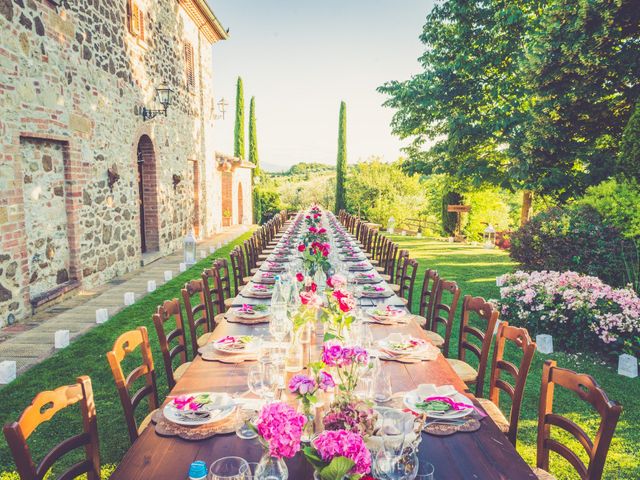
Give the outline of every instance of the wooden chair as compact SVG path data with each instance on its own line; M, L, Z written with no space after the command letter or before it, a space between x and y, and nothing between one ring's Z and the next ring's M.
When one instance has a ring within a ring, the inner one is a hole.
M237 245L230 253L230 257L232 269L234 280L234 286L236 295L238 294L242 286L243 286L252 278L247 276L247 268L244 256L242 249Z
M88 480L100 480L100 462L96 412L91 382L89 376L80 376L75 384L67 386L62 386L52 391L45 391L38 394L24 411L18 420L5 425L3 431L16 465L17 471L22 480L42 480L56 461L66 454L78 448L84 448L86 459L73 465L60 475L60 479L72 479L86 473ZM27 441L31 434L42 424L48 421L59 411L79 402L83 423L83 432L67 439L53 448L37 466L33 459Z
M592 376L557 367L555 361L547 360L543 367L539 407L537 447L537 466L534 470L539 479L547 480L556 478L548 472L550 451L557 453L567 460L575 469L582 480L601 480L610 444L622 410L622 406L608 399L607 395ZM591 440L582 428L571 420L553 412L554 391L556 385L572 391L582 400L590 404L600 415L600 424L594 440ZM587 465L568 447L555 437L551 439L551 427L558 428L569 433L578 440L586 452L589 460Z
M218 273L217 269L211 268L203 270L201 276L208 312L209 318L213 319L211 324L213 329L221 321L225 311L224 302L221 290L221 285L218 278Z
M225 310L231 307L234 299L231 292L231 278L228 261L224 258L220 258L213 261L212 268L217 269L217 278L220 284L220 289Z
M419 303L419 310L418 314L425 319L424 328L430 328L430 324L428 322L431 318L435 297L436 288L439 280L439 276L436 270L427 269L424 274Z
M398 251L398 255L395 272L392 275L392 281L395 283L390 283L389 286L394 293L399 293L401 288L400 284L405 273L406 269L405 260L409 258L409 251L404 249Z
M190 334L193 358L197 356L199 348L207 344L212 337L212 332L214 327L208 316L207 302L202 279L197 279L185 283L184 287L181 291L187 317L187 321ZM202 326L202 333L198 333L198 329Z
M119 336L115 342L112 350L106 354L113 375L123 408L130 439L133 444L139 435L150 423L152 414L158 407L158 400L155 369L146 327L138 327L138 329L127 332ZM125 377L122 367L123 360L140 346L142 357L142 364L134 369ZM145 397L147 397L149 409L149 413L139 425L136 424L135 413L136 408ZM146 385L131 395L129 390L136 380L143 377Z
M458 359L447 359L454 370L465 383L476 385L475 396L482 397L485 373L494 330L499 314L495 308L482 297L473 297L468 295L464 297L462 310L458 351ZM464 360L468 351L478 359L478 366L477 370ZM472 312L486 327L482 330L469 324ZM480 342L480 346L470 340L474 338Z
M509 326L507 322L502 322L498 328L490 372L489 399L478 398L479 402L487 413L515 447L517 440L518 425L525 385L536 348L536 344L531 339L527 329ZM504 359L504 352L507 341L513 343L522 352L519 367ZM501 389L511 398L511 406L508 420L500 409L500 393ZM500 376L503 372L511 376L514 381L513 385Z
M156 314L153 315L153 320L159 340L160 347L162 352L167 378L169 388L172 389L188 368L191 362L188 362L187 353L186 335L181 310L181 305L178 299L166 300L162 305L157 307ZM166 323L172 320L175 320L175 328L167 333L165 329ZM174 372L174 359L179 357L179 363ZM172 347L171 342L177 338L177 344Z
M449 354L450 342L455 315L461 293L461 289L456 282L440 279L438 279L433 297L433 303L430 308L431 316L427 318L427 329L425 333L431 342L436 346L443 349L443 353L446 358ZM438 332L440 325L444 326L443 338ZM446 292L448 301L444 298Z
M418 266L418 262L414 259L405 257L401 268L402 272L399 285L400 287L398 294L401 300L407 307L411 311L413 303L413 295Z

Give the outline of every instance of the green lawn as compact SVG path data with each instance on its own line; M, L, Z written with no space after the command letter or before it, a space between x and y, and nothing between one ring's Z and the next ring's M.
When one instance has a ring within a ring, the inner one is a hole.
M523 403L517 449L529 464L535 465L536 455L537 413L542 366L547 358L555 359L560 366L592 375L606 391L611 399L619 402L624 407L607 460L604 479L640 479L640 462L638 455L640 448L640 379L628 379L617 374L615 365L608 364L601 359L585 351L581 354L571 354L555 353L551 355L536 354L529 376ZM496 299L500 295L495 282L497 276L514 270L515 266L506 252L497 250L486 250L481 247L408 237L392 236L403 248L408 249L412 258L418 259L420 267L418 277L420 283L426 268L436 269L443 278L456 281L461 288L462 293ZM584 428L593 437L597 424L595 420L597 414L574 394L557 388L554 411L565 414ZM560 457L552 454L551 472L561 479L574 479L578 477L574 470ZM451 356L456 355L459 321L454 326ZM488 373L485 395L488 388ZM417 293L420 287L416 286Z
M148 327L157 374L159 394L161 401L168 392L166 377L152 317L156 307L166 299L180 297L180 290L186 281L199 276L203 268L210 266L213 258L226 257L234 246L250 237L251 231L241 237L171 280L133 305L122 310L106 323L96 327L75 341L68 347L33 368L5 387L0 390L0 423L4 424L17 418L38 392L74 382L79 375L91 376L97 411L101 458L104 468L103 477L108 479L108 473L120 460L130 445L120 402L105 354L111 349L116 338L124 332L142 326ZM28 441L37 460L53 445L81 429L80 410L69 408L60 412L49 422L39 427ZM11 473L14 469L13 460L3 435L0 440L0 480L11 480L19 478ZM144 412L146 404L137 409ZM63 462L67 464L73 459L69 458Z

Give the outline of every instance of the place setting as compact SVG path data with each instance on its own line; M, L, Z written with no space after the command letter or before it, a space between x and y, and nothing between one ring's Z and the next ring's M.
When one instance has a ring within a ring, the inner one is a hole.
M253 325L263 323L269 323L271 314L271 310L269 306L264 304L258 304L254 305L246 304L241 305L243 306L230 308L225 314L226 321L230 323L236 323L248 325Z
M242 296L247 298L266 299L272 298L271 297L274 289L273 285L258 284L253 282L248 285L244 287L241 293Z
M198 352L203 360L224 363L241 363L247 361L253 361L257 359L260 346L260 341L259 337L248 335L228 335L219 339L211 341L204 346L199 348Z
M383 307L369 308L364 310L366 314L364 320L365 322L386 325L400 325L408 324L413 315L408 312L405 308L400 308L387 305Z
M435 360L440 354L440 350L429 342L423 339L410 335L398 333L391 333L386 337L375 342L372 354L383 360L400 362L401 363L416 363Z

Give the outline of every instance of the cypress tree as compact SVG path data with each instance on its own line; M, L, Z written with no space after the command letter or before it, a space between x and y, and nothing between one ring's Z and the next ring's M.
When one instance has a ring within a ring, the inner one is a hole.
M346 209L346 196L345 185L347 170L346 132L346 104L343 100L340 105L339 122L338 143L338 147L336 171L336 186L335 213L338 213L342 209Z
M248 131L249 135L249 145L248 160L256 165L253 171L253 176L260 176L261 174L259 163L258 149L257 142L256 122L255 113L255 97L252 96L250 102L250 114Z
M624 175L628 178L633 178L640 183L640 102L638 102L633 113L630 118L628 123L624 130L620 144L620 148L616 166L617 173Z
M244 159L245 155L244 123L244 107L243 84L241 77L238 77L237 81L236 104L236 110L234 134L234 156L240 158Z

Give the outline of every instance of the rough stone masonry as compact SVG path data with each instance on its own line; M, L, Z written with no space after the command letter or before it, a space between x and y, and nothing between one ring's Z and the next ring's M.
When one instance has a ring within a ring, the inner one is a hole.
M201 238L223 227L222 196L231 197L232 224L250 221L251 175L246 163L238 162L224 188L212 138L216 105L213 89L212 44L228 37L204 0L0 0L0 326L29 316L35 307L45 304L60 295L96 285L139 267L143 252L169 253L181 247L183 237L192 227ZM166 85L174 91L167 113L144 122L141 109L162 109L156 99L156 89Z

